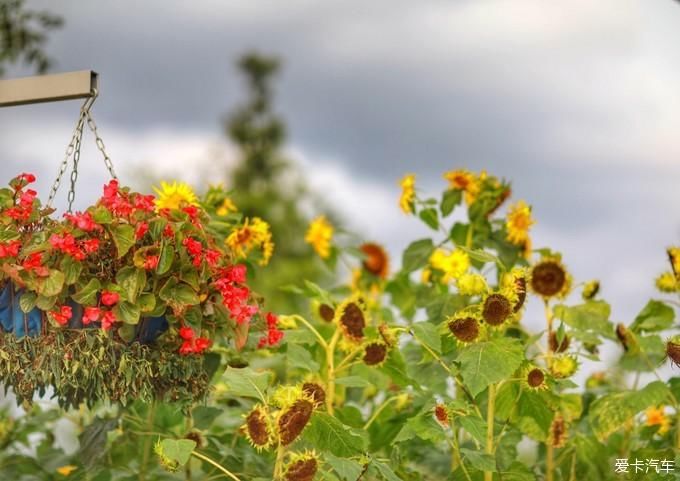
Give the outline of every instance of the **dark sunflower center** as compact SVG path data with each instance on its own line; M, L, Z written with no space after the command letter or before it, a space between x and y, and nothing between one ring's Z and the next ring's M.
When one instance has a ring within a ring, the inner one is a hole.
M669 341L666 346L666 351L667 355L675 365L680 366L680 344L677 344L671 341Z
M518 299L513 308L514 313L518 312L522 307L526 299L526 280L524 277L520 277L515 280L515 286L517 293L517 297Z
M316 383L310 382L305 382L302 387L304 393L308 395L313 399L316 408L324 404L326 396L323 387Z
M319 314L322 319L327 322L331 322L334 318L335 312L333 308L327 304L321 304L319 307Z
M318 469L317 459L311 458L309 459L302 459L293 463L287 468L285 476L285 481L312 481Z
M448 412L445 406L441 405L436 405L435 410L435 416L438 421L443 425L447 425L448 427L449 421L449 417Z
M561 447L564 443L566 439L566 427L564 421L561 417L556 417L553 421L551 428L551 439L553 447Z
M386 346L380 343L373 343L366 346L364 355L363 360L365 364L370 365L375 365L381 363L385 358L387 354Z
M553 261L545 261L536 265L532 270L531 283L533 290L540 295L546 297L550 297L559 293L564 288L566 281L566 273L562 267L557 263Z
M302 432L309 421L314 407L312 403L305 399L299 399L287 410L283 413L279 419L278 424L281 443L286 446L293 442Z
M473 342L479 335L479 326L477 320L471 317L466 317L468 318L455 319L448 324L449 329L454 336L459 340L463 342Z
M363 330L365 326L365 319L362 310L354 303L349 303L345 308L340 320L340 322L344 327L348 335L355 338L362 338L364 335Z
M510 302L506 297L501 294L490 294L487 298L484 304L482 312L482 316L487 323L493 326L497 326L501 324L510 316L512 309Z
M535 368L528 372L527 378L527 382L530 387L536 388L542 385L545 377L541 369Z
M250 413L246 419L246 424L248 431L248 433L253 443L258 446L264 446L268 444L269 440L269 435L265 418L263 413L258 410L255 410Z
M561 342L558 346L557 336L555 332L551 332L549 338L549 343L551 351L561 353L567 350L570 344L570 340L569 336L565 335Z

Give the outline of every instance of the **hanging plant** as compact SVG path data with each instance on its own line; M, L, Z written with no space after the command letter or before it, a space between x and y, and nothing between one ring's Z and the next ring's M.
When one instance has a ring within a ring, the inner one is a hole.
M104 186L102 198L82 212L68 213L60 220L52 218L53 209L43 207L35 191L27 187L36 180L32 174L22 174L11 181L9 187L0 190L0 317L2 336L0 348L1 374L6 386L13 386L20 399L30 400L34 391L43 392L52 385L62 406L107 399L124 402L129 398L199 399L207 390L208 374L203 367L203 355L218 341L240 351L248 342L251 320L260 310L246 282L247 266L236 263L230 248L211 223L211 219L190 189L166 184L158 197L134 192L113 180Z

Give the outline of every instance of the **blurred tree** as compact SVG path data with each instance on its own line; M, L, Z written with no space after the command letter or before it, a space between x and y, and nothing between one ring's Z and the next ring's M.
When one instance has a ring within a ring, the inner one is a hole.
M271 263L266 268L266 276L259 276L254 283L256 290L265 296L268 308L280 312L299 312L302 307L292 296L282 291L281 287L292 284L300 285L302 278L317 282L330 275L303 239L309 222L302 212L304 205L318 207L319 202L307 188L302 175L281 152L286 136L284 121L272 111L273 96L272 81L279 69L279 61L275 58L249 52L241 58L238 65L247 83L248 99L230 115L226 122L226 131L239 150L240 156L239 162L230 175L234 201L239 210L249 217L257 216L270 223L276 248Z
M34 67L37 73L44 73L51 67L51 61L44 51L48 31L61 27L63 23L63 19L46 11L35 11L26 8L24 0L0 0L0 76L4 75L6 66L10 64L14 64L23 59L24 64L30 67Z

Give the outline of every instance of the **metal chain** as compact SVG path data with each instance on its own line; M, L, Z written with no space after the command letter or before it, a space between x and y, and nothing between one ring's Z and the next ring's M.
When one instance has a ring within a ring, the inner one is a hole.
M87 122L90 129L95 136L95 140L97 147L100 151L104 157L104 163L110 174L113 179L118 179L114 169L112 161L106 151L104 143L98 132L97 126L89 110L86 112L87 118Z
M71 213L75 196L75 186L78 176L78 168L84 127L86 120L88 126L94 135L97 147L104 156L104 163L112 178L117 179L112 161L106 152L104 143L99 134L90 110L99 93L95 89L91 97L86 100L81 108L78 120L70 142L67 147L64 158L59 168L57 176L51 188L47 204L47 207L51 207L57 192L61 184L62 178L68 167L69 161L72 157L72 169L70 177L70 186L68 194L68 212Z

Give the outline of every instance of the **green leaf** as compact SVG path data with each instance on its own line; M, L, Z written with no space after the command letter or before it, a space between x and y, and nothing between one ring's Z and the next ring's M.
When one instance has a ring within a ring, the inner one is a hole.
M479 451L465 448L461 448L460 451L466 461L473 467L481 471L487 471L496 472L497 470L496 463L494 457L489 454L483 453Z
M117 250L117 258L123 257L135 243L134 229L131 225L125 224L121 224L110 228L110 232Z
M659 331L667 329L672 326L675 317L674 310L666 304L657 300L650 300L647 304L635 319L630 328L633 332L650 331Z
M407 441L416 437L426 441L439 442L445 440L446 436L442 428L434 418L431 407L429 406L416 415L408 419L393 441L395 443Z
M457 189L449 189L444 191L440 205L441 212L444 217L448 216L454 209L457 206L461 203L462 197L462 191Z
M86 306L93 306L96 302L96 297L97 293L101 290L101 284L99 280L93 277L87 284L77 291L71 296L74 301L79 304Z
M636 391L629 391L607 394L594 401L590 408L588 417L594 432L599 440L603 442L613 433L619 429L640 412L649 407L665 403L671 394L667 385L660 381L655 381Z
M41 295L39 295L36 300L36 307L44 311L48 311L53 308L57 300L57 296L46 297Z
M296 344L288 344L286 360L290 369L299 368L304 370L307 372L318 372L320 368L319 363L315 361L307 350L301 346Z
M134 325L130 324L122 324L118 329L118 334L124 341L128 342L132 342L135 338L136 333Z
M441 338L437 327L435 324L428 322L420 322L412 325L412 328L417 339L438 354L441 354Z
M88 425L87 425L79 436L80 446L78 457L86 468L90 469L96 466L101 458L105 455L107 451L106 447L107 433L117 427L118 423L118 419L104 419L98 416Z
M49 275L45 278L40 278L37 282L37 292L41 295L47 297L56 296L60 294L64 286L65 276L61 271L54 269L49 269Z
M436 209L432 208L427 208L420 211L419 216L422 221L434 230L437 230L439 226L438 214Z
M463 348L456 359L461 365L460 370L462 377L474 397L492 384L508 378L516 371L524 359L524 350L519 340L506 338L500 338L472 344Z
M178 283L175 278L170 278L159 291L159 297L164 301L172 305L188 306L200 304L200 300L197 294L191 286L183 283Z
M161 448L165 456L181 465L186 464L191 456L191 454L196 446L196 442L188 439L166 439L161 442Z
M212 425L216 418L222 414L223 410L215 407L207 406L198 406L192 410L192 418L194 426L198 429L202 430L207 429Z
M156 308L156 298L154 294L150 293L144 293L139 296L137 300L137 304L139 307L142 313L148 313L152 311Z
M127 324L135 325L139 322L141 314L141 310L139 306L128 301L124 301L118 303L113 309L114 314L117 319Z
M476 440L482 445L486 442L486 435L487 423L479 417L475 416L466 416L457 418L457 421L461 424L462 428L466 431Z
M605 301L588 301L586 303L574 306L558 305L554 307L554 311L555 317L560 319L566 324L576 329L584 331L592 331L611 339L615 339L613 326L609 321L611 308Z
M70 256L65 256L62 260L60 264L60 270L64 273L65 277L64 281L66 285L71 285L75 283L78 279L82 270L82 263L74 259Z
M36 293L30 292L24 292L21 296L19 300L19 304L22 312L27 313L34 309L36 305L36 302L38 297Z
M371 386L371 383L367 380L360 376L347 376L341 377L336 379L336 385L342 385L348 387L353 387L362 388L366 387Z
M402 479L398 477L390 467L386 464L374 459L371 461L371 465L376 468L376 469L385 480L390 481L402 481Z
M139 294L144 288L146 284L146 274L144 269L133 267L135 266L126 266L119 270L116 276L116 283L125 291L128 301L135 303Z
M517 403L517 413L513 418L521 431L533 439L540 441L544 441L547 439L550 426L554 417L554 412L550 408L543 396L539 393L531 391L523 391Z
M320 412L316 412L312 417L308 426L303 435L306 441L317 449L323 451L328 451L336 456L343 457L348 457L362 453L366 448L366 441L361 432L346 425L345 425L335 418L325 413Z
M410 244L403 253L402 264L402 270L406 272L411 272L420 268L426 265L430 256L434 250L434 246L431 239L421 239Z
M241 368L236 368L228 367L222 376L222 380L227 387L229 395L236 397L247 397L260 399L265 401L264 394L271 380L272 374L268 371L254 371L251 367Z
M162 275L169 271L171 267L174 260L175 255L175 251L173 246L169 244L163 243L160 254L158 264L156 268L156 272L158 275Z
M363 472L363 467L361 464L354 460L337 457L327 452L324 456L324 460L330 465L342 481L357 481Z

